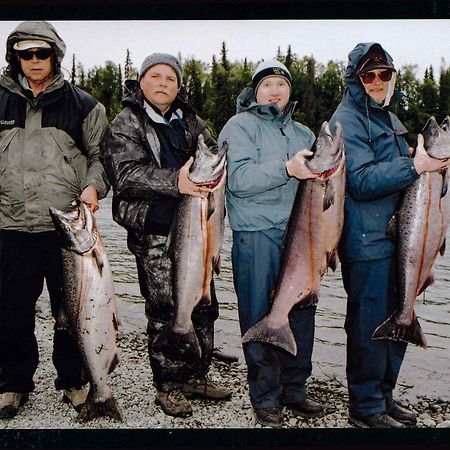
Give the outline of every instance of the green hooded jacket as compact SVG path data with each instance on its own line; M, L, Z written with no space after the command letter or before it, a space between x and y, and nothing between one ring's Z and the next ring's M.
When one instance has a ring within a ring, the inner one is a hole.
M99 160L99 146L108 125L104 107L88 94L63 79L60 67L66 46L51 24L41 21L21 23L9 36L6 45L6 59L9 65L0 79L0 229L30 232L50 231L54 229L49 213L50 206L66 211L73 209L72 203L88 185L94 185L101 199L107 194L109 186L104 170ZM46 90L35 97L22 81L15 58L14 43L26 39L43 40L51 44L55 57L53 64L56 76Z

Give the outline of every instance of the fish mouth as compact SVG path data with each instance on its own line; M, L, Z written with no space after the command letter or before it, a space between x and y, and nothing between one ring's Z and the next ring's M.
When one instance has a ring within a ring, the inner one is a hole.
M332 175L338 171L341 165L344 154L344 150L342 134L342 129L339 123L336 123L336 130L334 134L331 133L328 123L324 122L319 133L316 140L311 148L313 154L305 157L305 163L309 170L319 178L325 180L329 179Z
M321 179L325 180L329 179L332 175L338 171L340 165L340 161L339 164L323 172L319 173L317 177Z
M424 139L424 146L429 156L435 159L444 160L450 158L450 129L449 131L450 119L448 115L440 125L440 127L433 115L427 121L422 131Z
M50 206L50 214L56 230L62 239L65 247L74 252L80 254L88 252L96 243L98 235L93 214L85 203L77 200L75 209L66 213Z
M227 140L221 148L215 147L209 148L204 142L203 136L199 135L199 145L194 163L191 167L191 171L188 175L189 180L196 184L197 186L201 186L213 188L220 184L226 167L226 153L228 146Z

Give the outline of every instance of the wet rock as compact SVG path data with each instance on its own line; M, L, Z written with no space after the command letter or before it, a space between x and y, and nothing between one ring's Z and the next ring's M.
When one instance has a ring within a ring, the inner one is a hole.
M450 428L450 420L445 420L447 421L444 421L440 423L435 427L437 428Z
M431 418L427 418L422 421L422 422L425 427L434 427L436 426L436 422L432 419Z

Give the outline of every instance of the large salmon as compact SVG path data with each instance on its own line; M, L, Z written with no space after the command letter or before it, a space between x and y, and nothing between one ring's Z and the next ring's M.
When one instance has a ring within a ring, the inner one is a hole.
M376 329L373 335L373 339L386 339L409 342L426 349L426 339L417 319L414 309L416 298L430 285L434 282L432 268L439 252L443 255L445 248L445 238L450 218L450 195L448 187L448 169L440 171L425 172L404 192L395 221L395 233L397 242L398 308L389 318ZM434 158L445 159L450 157L450 146L449 117L440 127L432 116L423 129L424 146L428 154Z
M337 264L337 247L343 227L345 188L345 157L341 126L337 122L335 135L330 134L327 122L324 122L315 143L311 149L313 155L307 158L306 164L313 173L320 174L318 178L300 181L286 231L282 257L282 264L275 289L270 313L245 333L241 342L259 341L275 345L296 356L297 350L295 339L289 324L288 314L296 303L305 306L317 303L321 278L329 266L334 271Z
M116 335L118 328L118 323L112 274L104 245L96 226L93 214L86 204L82 203L73 211L65 213L52 207L50 213L56 229L63 240L62 256L63 260L63 282L65 299L59 323L68 324L69 328L76 339L83 361L85 370L90 383L90 388L87 399L81 410L78 418L83 421L99 416L108 416L122 421L117 403L107 382L107 375L115 368L119 361L119 353L116 344Z
M175 308L173 321L160 332L153 342L153 347L157 349L170 347L189 354L194 354L200 357L202 353L191 319L192 312L196 306L209 305L211 301L211 295L210 288L214 269L218 275L220 268L220 252L222 245L224 229L225 208L224 204L226 151L229 144L225 143L220 150L216 145L213 149L206 146L202 135L200 135L194 163L188 176L191 181L199 185L213 187L212 191L206 199L185 195L178 206L173 226L171 232L169 250L172 262L172 269L173 295Z

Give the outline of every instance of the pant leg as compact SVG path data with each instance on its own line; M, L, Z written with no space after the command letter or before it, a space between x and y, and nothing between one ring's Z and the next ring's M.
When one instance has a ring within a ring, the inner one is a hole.
M34 388L33 377L39 361L38 348L34 332L35 326L35 308L36 302L42 292L44 277L39 243L40 235L36 234L1 230L0 235L1 244L0 275L1 281L0 308L0 392L31 392Z
M314 341L316 306L310 306L306 308L298 308L294 307L289 314L290 325L296 341L298 351L295 357L286 353L280 353L281 375L280 379L283 390L282 397L284 403L291 403L303 400L307 397L306 382L312 372L312 356Z
M194 309L192 316L195 331L202 350L201 358L183 359L181 353L176 351L156 350L152 347L152 342L164 327L169 325L174 316L174 303L172 295L172 264L167 254L165 237L150 235L138 235L130 233L128 237L128 246L135 256L141 292L146 301L145 308L147 319L148 351L153 374L153 384L159 390L168 390L181 387L183 383L191 378L203 376L207 373L211 362L214 345L214 322L218 316L218 304L213 284L211 291L212 298L210 305Z
M52 315L55 320L53 340L53 347L52 360L57 372L57 377L55 380L55 385L56 389L65 389L74 387L78 388L89 381L83 375L83 364L81 355L76 342L76 338L73 334L70 329L59 329L57 321L64 298L62 263L60 241L56 233L52 231L53 232L43 233L42 246L42 253L44 256L43 268L48 291L49 295Z
M238 300L240 326L242 335L266 315L270 310L269 296L275 285L278 272L280 268L281 248L284 233L280 230L274 229L266 231L254 231L250 232L238 231L233 232L232 260L234 284ZM243 345L243 349L248 370L247 377L251 402L254 408L260 408L275 407L279 405L279 398L281 393L279 356L282 351L272 346L257 342L250 342Z
M348 295L347 313L345 324L345 328L347 335L347 377L349 393L349 408L350 414L361 417L385 411L385 397L392 394L407 344L384 340L372 340L372 335L374 331L389 315L392 303L394 285L393 270L394 258L386 258L381 260L360 262L342 265L342 271L345 289Z

